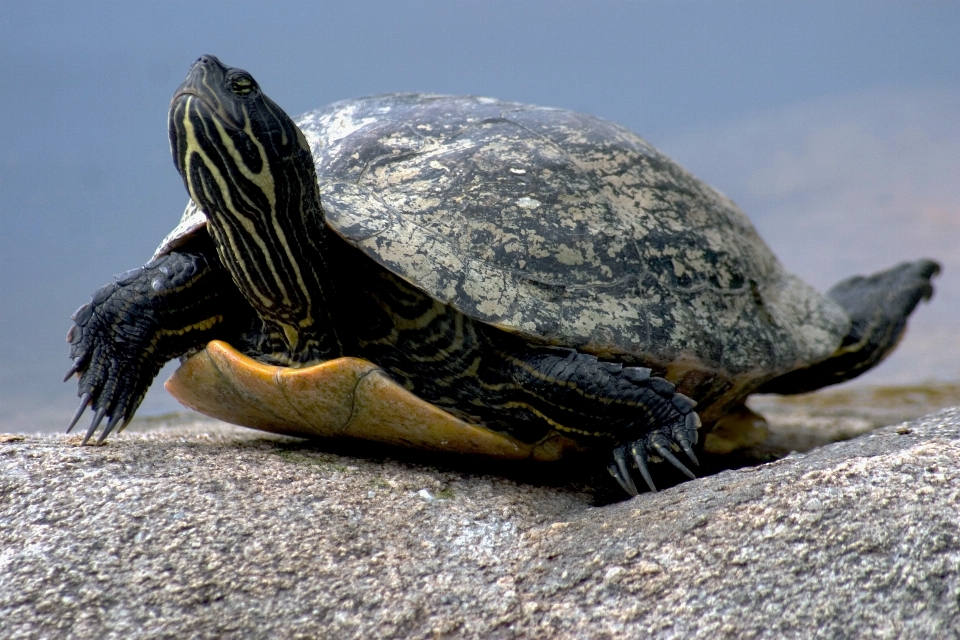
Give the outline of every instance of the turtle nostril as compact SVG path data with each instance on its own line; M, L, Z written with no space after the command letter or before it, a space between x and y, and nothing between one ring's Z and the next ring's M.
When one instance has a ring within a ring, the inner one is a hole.
M209 54L204 54L199 57L194 65L214 67L221 68L225 68L225 67L216 56Z

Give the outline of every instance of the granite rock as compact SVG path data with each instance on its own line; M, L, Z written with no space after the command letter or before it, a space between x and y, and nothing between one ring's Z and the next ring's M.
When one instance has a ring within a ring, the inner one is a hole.
M597 506L603 495L563 476L474 461L423 459L383 449L308 443L206 422L124 434L99 447L76 447L76 437L31 434L0 439L0 637L195 638L242 637L487 638L542 637L613 638L960 637L960 407L765 464L721 472L626 501Z

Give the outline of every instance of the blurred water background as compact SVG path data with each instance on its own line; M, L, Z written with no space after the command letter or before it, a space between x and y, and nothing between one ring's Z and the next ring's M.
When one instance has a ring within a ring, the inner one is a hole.
M206 52L252 72L270 96L293 115L342 98L396 91L476 94L583 111L625 124L740 204L787 267L823 290L847 275L872 272L909 259L930 256L944 264L936 298L918 310L897 353L856 384L907 384L960 380L960 42L960 4L953 2L616 2L407 0L403 2L7 2L0 12L0 373L0 431L61 429L76 404L76 384L60 382L68 364L65 337L70 314L114 274L142 264L179 218L187 196L168 154L166 105L194 59ZM142 416L177 410L179 406L156 383L139 411Z

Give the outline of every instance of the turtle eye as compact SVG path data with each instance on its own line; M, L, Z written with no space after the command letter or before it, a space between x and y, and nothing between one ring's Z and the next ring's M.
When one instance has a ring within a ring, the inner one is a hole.
M248 76L240 75L242 76L237 76L231 79L230 84L231 91L235 94L241 96L249 95L254 90L254 81Z

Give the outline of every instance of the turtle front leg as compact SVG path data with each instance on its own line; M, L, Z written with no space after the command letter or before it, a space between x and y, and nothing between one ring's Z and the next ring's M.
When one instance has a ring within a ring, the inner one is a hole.
M109 419L97 442L102 442L121 421L126 425L141 402L151 382L166 362L208 342L223 322L229 299L239 296L224 269L201 253L174 252L116 277L115 281L95 291L90 302L80 307L71 318L74 322L67 335L73 362L64 380L78 373L80 405L67 430L71 430L89 405L94 410L94 416L82 444L87 442L105 417Z
M694 409L696 402L675 390L673 384L662 378L651 376L651 369L599 361L596 357L573 350L534 349L520 357L508 357L513 366L512 376L522 397L520 408L533 412L557 430L579 440L612 439L616 442L608 470L624 490L635 496L638 492L631 474L631 466L637 470L651 491L656 491L648 466L651 461L665 460L693 479L696 475L673 454L682 451L695 465L699 464L692 447L697 443L700 420Z

